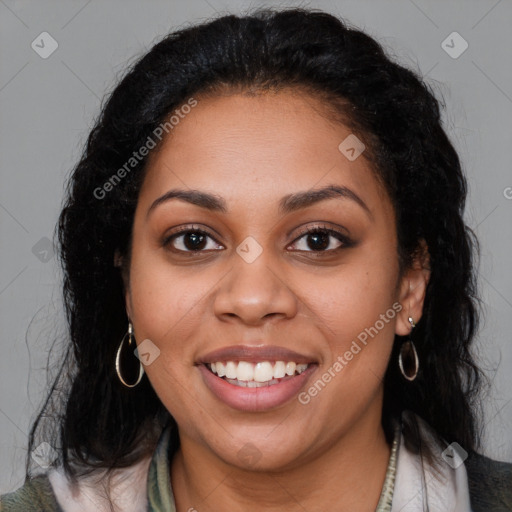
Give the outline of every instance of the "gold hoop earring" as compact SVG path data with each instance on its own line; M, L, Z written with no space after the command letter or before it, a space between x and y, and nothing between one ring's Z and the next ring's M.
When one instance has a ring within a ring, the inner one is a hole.
M117 374L119 379L123 385L129 388L133 388L137 386L140 382L144 374L144 369L142 364L139 359L139 375L137 381L133 384L128 384L124 379L121 374L120 363L120 357L124 342L128 335L128 346L132 346L133 336L133 327L130 321L128 327L128 332L124 336L120 344L116 354L115 366Z
M400 370L402 374L407 380L412 381L416 379L419 369L419 360L417 352L413 342L410 338L402 344L400 348L398 361ZM415 328L415 324L411 316L408 319L412 327L411 331ZM404 366L404 358L407 364ZM412 371L409 370L412 365L413 367ZM405 366L409 366L406 371Z

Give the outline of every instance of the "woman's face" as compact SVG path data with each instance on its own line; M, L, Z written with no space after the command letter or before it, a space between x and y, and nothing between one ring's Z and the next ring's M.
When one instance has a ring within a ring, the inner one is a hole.
M390 200L374 176L366 160L350 138L350 129L327 120L317 99L290 91L252 96L236 95L202 99L174 128L161 147L150 156L135 215L129 279L126 295L127 307L141 351L146 373L161 401L177 421L183 443L193 443L209 455L240 467L285 468L314 457L343 439L357 440L381 427L382 385L395 333L405 335L409 330L406 316L420 316L409 281L399 275L395 218ZM168 194L179 188L182 198ZM332 192L317 193L330 186Z

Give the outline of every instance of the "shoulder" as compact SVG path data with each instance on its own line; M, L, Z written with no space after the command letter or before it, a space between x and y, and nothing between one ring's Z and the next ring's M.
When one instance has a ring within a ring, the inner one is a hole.
M51 484L47 475L40 475L25 482L25 484L14 492L0 496L0 512L63 512L59 506Z
M110 512L114 510L125 512L140 512L146 510L147 492L147 479L148 467L151 459L147 456L132 466L110 470L104 468L79 477L75 485L68 479L62 468L55 468L49 475L49 480L59 503L66 512Z
M504 512L512 510L512 464L493 460L475 452L471 452L465 462L472 505L474 512L489 511Z
M512 464L491 459L474 451L470 451L462 466L464 475L463 479L467 490L472 512L512 512ZM420 417L411 411L404 411L402 415L402 423L415 424L421 433L421 437L437 454L436 459L441 463L443 459L442 454L448 443L440 439L430 425ZM454 492L460 491L461 482L455 482ZM442 463L440 467L446 466Z

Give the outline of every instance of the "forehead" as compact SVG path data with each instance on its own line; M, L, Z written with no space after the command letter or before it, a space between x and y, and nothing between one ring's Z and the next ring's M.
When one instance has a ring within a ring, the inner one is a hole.
M320 187L328 183L336 183L356 190L370 199L381 197L380 186L364 154L352 161L339 148L341 143L353 135L349 128L330 119L324 104L318 99L303 93L287 90L277 93L267 93L250 96L239 93L205 98L197 97L198 104L179 121L148 159L147 172L141 192L141 198L158 195L173 187L203 189L216 192L226 198L227 203L255 197L259 202L299 191Z

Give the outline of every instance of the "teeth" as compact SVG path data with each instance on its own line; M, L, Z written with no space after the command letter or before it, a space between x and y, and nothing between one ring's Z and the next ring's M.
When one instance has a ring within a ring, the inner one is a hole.
M309 364L297 364L296 367L296 371L300 374L304 371L305 371L308 365Z
M260 362L255 365L254 370L254 380L257 382L265 382L273 379L273 367L270 362Z
M244 361L240 361L237 368L237 372L236 379L244 381L250 381L254 380L254 366L252 363Z
M236 379L237 377L237 367L236 363L232 361L228 361L226 364L226 378L231 379Z
M229 383L240 387L247 387L252 388L267 387L279 383L279 380L275 379L273 379L267 382L263 383L258 382L254 381L244 381L233 379L226 379Z
M302 373L307 369L309 365L304 363L298 364L294 362L277 361L273 364L268 361L257 362L256 364L245 361L229 361L225 362L215 362L208 365L212 372L221 377L225 377L229 382L246 387L261 387L261 385L268 385L279 382L275 379L281 379L287 376L291 376Z
M216 372L219 377L221 377L225 376L225 366L222 362L218 362L215 364L216 368Z
M286 367L284 362L282 361L277 361L274 366L274 370L273 374L274 378L283 378L286 374Z
M290 376L294 374L296 369L296 363L292 362L288 362L287 364L286 362L286 368L285 370L287 375L291 375Z

